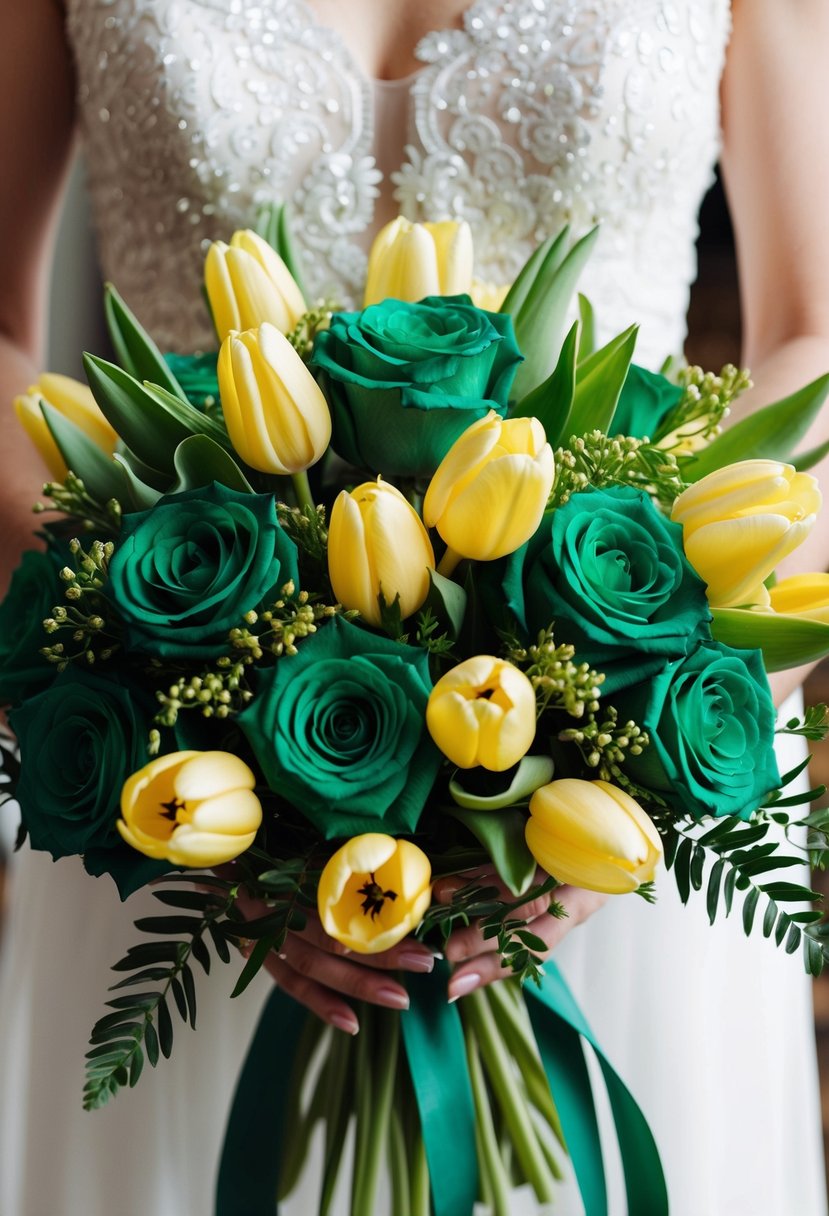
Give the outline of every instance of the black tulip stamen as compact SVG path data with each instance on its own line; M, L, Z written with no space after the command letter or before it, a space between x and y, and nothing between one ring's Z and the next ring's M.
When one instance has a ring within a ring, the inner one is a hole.
M396 901L397 893L392 890L383 891L380 885L376 882L374 873L371 872L368 881L356 892L364 897L361 907L365 915L371 914L372 921L381 911L386 899Z
M185 809L185 802L174 796L170 801L161 803L163 810L162 817L169 819L172 823L176 821L179 812Z
M494 693L495 689L485 689L476 694L476 699L491 699Z

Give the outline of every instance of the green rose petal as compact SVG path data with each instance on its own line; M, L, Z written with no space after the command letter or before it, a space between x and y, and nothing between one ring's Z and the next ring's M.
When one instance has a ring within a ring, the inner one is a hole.
M67 553L54 546L48 552L30 551L24 553L20 564L13 574L8 592L0 607L0 704L14 704L29 698L51 685L56 675L56 666L48 662L39 650L50 641L43 628L43 620L51 616L53 607L63 599L63 587L59 578L59 569L66 564Z

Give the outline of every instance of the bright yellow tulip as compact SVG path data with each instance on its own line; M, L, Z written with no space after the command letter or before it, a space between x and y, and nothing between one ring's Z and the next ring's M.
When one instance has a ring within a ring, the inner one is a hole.
M244 461L253 468L266 473L292 475L305 470L318 461L327 449L331 435L331 417L325 397L297 351L274 325L266 323L242 333L231 332L221 345L218 363L218 376L222 408L231 442Z
M157 758L130 777L124 785L121 797L121 819L116 823L122 838L134 848L152 858L164 859L178 866L202 868L215 866L233 860L252 845L262 819L262 807L254 792L255 776L249 767L235 755L218 751L206 752L184 751Z
M811 573L791 576L778 582L769 592L770 606L774 612L817 621L829 624L829 573Z
M431 865L425 853L412 843L379 833L367 833L351 839L330 858L320 876L318 888L318 909L323 928L333 938L357 953L372 954L388 950L418 926L431 902Z
M40 402L45 401L80 429L108 456L114 452L118 436L100 410L89 388L80 382L61 374L45 373L26 392L14 399L14 406L18 419L39 452L54 479L62 482L67 472L66 465L47 425Z
M369 624L380 627L382 620L378 596L382 593L388 605L398 596L401 615L404 620L421 607L429 591L429 570L434 568L434 553L426 530L416 511L396 488L378 478L376 482L364 483L351 492L342 491L334 503L329 520L328 559L332 588L339 602L349 609L357 609Z
M493 410L471 426L456 440L436 470L424 499L423 516L427 527L436 527L452 554L479 560L491 560L514 552L537 531L554 480L554 458L541 423L535 418L502 419ZM450 571L455 561L452 556L442 562L441 571Z
M709 474L683 492L674 503L671 518L683 525L685 555L708 586L709 603L716 608L767 602L761 585L782 559L794 550L809 534L821 504L821 494L814 476L797 472L792 466L769 460L752 460L733 464Z
M508 662L488 655L479 655L464 661L449 671L436 683L429 696L426 714L427 726L434 741L447 758L459 768L466 769L479 765L491 771L503 771L520 761L534 741L536 729L536 697L531 683L525 674Z
M634 891L643 883L652 881L663 852L660 839L652 821L635 800L619 788L604 781L560 779L540 788L531 797L529 818L525 831L527 845L541 867L563 883L610 894L619 894Z
M388 298L414 302L431 295L451 295L470 292L472 281L473 251L471 232L466 222L447 221L436 223L414 224L400 216L384 227L375 238L369 257L364 303L366 307Z
M205 263L205 286L217 335L222 342L233 329L239 331L255 328L265 322L271 323L284 333L290 332L306 310L306 303L299 288L282 259L266 241L250 230L241 230L234 233L229 246L219 240L210 246Z

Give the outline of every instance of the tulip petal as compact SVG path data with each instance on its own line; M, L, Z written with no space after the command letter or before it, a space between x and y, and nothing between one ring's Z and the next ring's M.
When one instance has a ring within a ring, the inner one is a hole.
M224 340L231 331L242 329L241 316L236 301L231 277L226 263L227 245L222 242L214 242L209 248L205 262L205 286L215 329L220 341Z
M284 333L292 328L291 316L279 292L258 260L240 248L230 247L224 256L240 318L240 329L245 330L254 329L268 321Z
M167 857L173 864L193 868L204 868L220 865L230 861L239 856L252 845L255 839L255 833L231 836L201 831L189 825L185 824L178 827L174 833L167 850Z
M625 894L636 890L640 884L639 878L612 860L601 858L568 842L549 836L532 817L526 825L526 838L528 847L542 868L561 882L585 889L611 894Z
M179 769L174 778L175 791L185 801L200 801L211 798L226 791L241 789L253 790L256 783L255 775L246 763L234 754L222 751L210 751L196 754Z
M193 812L191 820L191 826L201 831L232 836L255 834L262 822L262 808L259 799L250 788L231 789L198 803Z

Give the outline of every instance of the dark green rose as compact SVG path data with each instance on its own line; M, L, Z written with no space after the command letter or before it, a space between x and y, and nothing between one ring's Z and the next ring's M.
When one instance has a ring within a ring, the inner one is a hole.
M289 580L298 581L297 549L278 523L273 496L241 493L215 483L208 487L166 496L149 510L124 516L121 538L110 566L108 592L126 626L128 646L136 650L179 658L215 657L228 647L228 631L240 623L245 613L272 599Z
M465 294L451 297L428 297L416 304L389 299L358 312L333 314L330 328L317 336L312 360L332 410L334 450L351 464L385 476L429 477L457 437L492 408L503 417L520 357L510 316L479 311Z
M696 818L708 815L749 817L781 783L774 750L775 712L760 651L736 650L716 642L705 642L684 659L669 664L645 684L632 688L614 702L623 720L631 717L649 733L650 744L639 757L631 757L627 765L631 776L643 786L668 795L671 806Z
M664 375L649 371L634 364L629 369L608 433L612 435L627 435L639 438L649 437L653 438L662 422L683 396L684 389L670 382Z
M19 741L21 766L16 795L33 848L51 853L53 858L83 854L86 868L93 874L112 872L123 896L170 867L165 863L151 862L122 843L116 828L122 787L128 776L148 762L147 744L152 715L152 703L113 680L73 667L60 674L49 688L11 712L10 723Z
M366 631L337 617L300 645L297 655L281 661L261 678L256 697L238 720L271 787L311 820L326 839L373 831L400 833L413 832L442 760L425 727L425 709L431 687L427 653Z
M577 659L606 674L603 692L608 693L640 681L664 667L666 660L683 656L711 633L705 585L683 555L682 528L663 517L645 493L626 486L575 493L566 504L547 515L527 547L505 560L502 589L508 607L531 637L554 622L556 640L575 645Z
M164 356L165 361L188 398L197 408L205 410L219 401L219 391L217 373L217 362L218 352L214 351L203 355L197 356L168 353Z
M0 606L0 704L11 704L32 696L50 685L55 677L56 669L39 651L52 640L43 628L43 620L51 615L53 607L63 600L63 589L59 578L60 560L57 554L33 550L24 553L20 564L13 574L7 595Z

